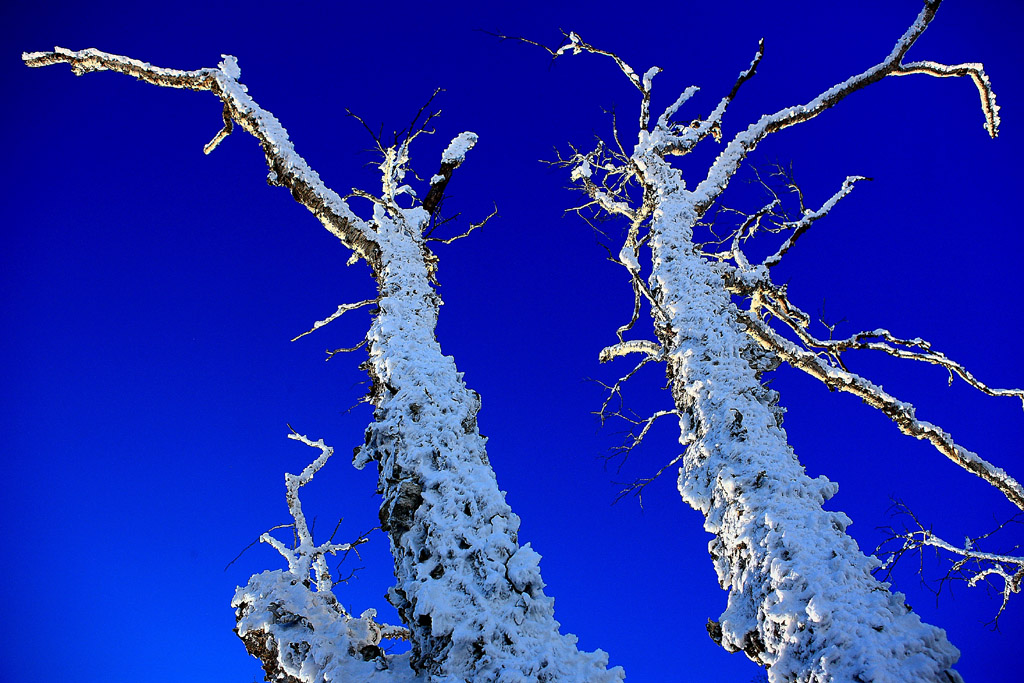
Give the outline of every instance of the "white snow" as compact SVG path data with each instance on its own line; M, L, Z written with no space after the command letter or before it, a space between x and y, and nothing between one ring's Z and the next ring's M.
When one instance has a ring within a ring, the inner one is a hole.
M442 163L454 163L457 165L464 161L465 154L476 145L478 138L477 134L468 131L460 134L455 138L451 142L442 154Z

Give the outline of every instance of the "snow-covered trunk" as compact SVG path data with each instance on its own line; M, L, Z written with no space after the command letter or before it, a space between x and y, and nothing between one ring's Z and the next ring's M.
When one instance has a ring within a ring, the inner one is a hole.
M870 573L877 561L864 555L845 530L850 521L844 513L824 511L821 505L839 489L824 477L809 479L789 445L772 393L759 382L755 364L757 353L738 321L738 311L714 266L699 255L691 239L698 215L678 173L653 154L644 161L655 205L651 230L652 267L651 290L670 324L658 330L667 357L673 396L681 415L682 441L688 444L677 485L684 500L705 515L705 529L715 536L708 546L722 587L729 590L728 605L718 624L708 625L714 638L730 651L743 650L753 660L767 667L771 681L959 681L952 667L960 655L940 629L925 624Z
M377 274L380 292L379 311L371 328L368 369L374 381L375 421L367 430L365 445L356 451L356 466L377 461L382 502L380 522L390 537L395 564L396 585L388 596L412 632L412 667L438 681L620 681L621 669L608 670L606 653L580 653L573 635L560 636L553 614L553 600L545 596L538 566L540 556L528 546L517 545L518 518L506 503L486 456L485 442L476 425L480 397L465 386L452 358L444 355L434 335L440 299L430 283L429 258L421 237L427 214L418 208L387 216L379 207L375 219L381 256Z

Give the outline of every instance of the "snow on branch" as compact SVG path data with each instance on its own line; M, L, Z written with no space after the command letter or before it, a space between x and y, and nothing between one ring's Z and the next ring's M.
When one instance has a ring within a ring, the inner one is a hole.
M827 215L838 202L850 193L857 182L870 179L863 176L848 176L844 181L839 191L827 200L817 211L803 210L803 215L799 220L782 223L782 227L791 228L793 232L774 254L768 257L763 261L763 265L770 268L778 264L800 236L815 222Z
M981 63L966 63L955 65L945 65L930 61L920 61L899 65L891 74L895 76L918 74L924 74L940 78L969 76L975 84L978 90L985 119L984 127L991 137L995 138L998 134L1000 124L999 107L996 103L995 95L988 77Z
M1018 481L1002 469L990 463L975 453L957 444L951 435L932 423L917 419L913 405L899 400L865 378L827 362L814 352L802 349L769 326L757 313L762 304L775 315L781 315L780 309L765 303L763 297L755 295L749 312L738 311L739 318L749 334L764 348L776 354L790 365L822 381L829 389L850 393L862 399L867 405L879 409L892 420L902 432L913 437L930 441L936 449L956 464L993 485L1013 504L1024 511L1024 489Z
M786 108L762 118L734 136L717 158L707 174L694 191L694 202L699 214L703 214L722 193L746 156L769 134L809 120L837 104L849 95L870 85L889 75L906 75L912 73L923 73L940 77L971 76L981 91L987 129L993 138L998 134L998 108L995 104L995 96L980 65L967 65L947 66L930 62L916 62L905 65L901 61L931 22L942 0L928 0L915 21L897 41L889 55L880 63L830 88L805 104Z
M945 369L949 376L949 383L952 384L954 376L958 376L974 388L990 396L997 397L1003 396L1016 398L1024 404L1024 390L995 388L980 381L960 363L948 358L945 354L933 350L930 343L920 338L902 339L893 335L887 330L881 329L859 332L844 339L821 340L814 337L798 326L792 328L808 347L823 350L841 366L845 368L840 355L849 350L869 350L878 351L894 357L937 365Z
M607 362L615 358L623 356L632 353L643 353L656 359L662 356L663 350L659 344L648 340L627 340L605 348L600 352L599 359L602 363Z
M727 109L738 93L741 86L755 75L756 70L764 55L764 39L761 39L755 56L747 69L741 71L731 90L719 103L706 120L696 120L687 126L671 126L671 119L682 105L696 92L697 88L691 86L659 117L657 129L658 137L658 149L661 154L684 155L693 149L695 145L711 134L716 140L721 140L721 124Z
M288 570L267 571L251 576L246 586L237 589L231 605L236 609L236 632L250 654L261 661L267 680L309 683L328 680L392 681L410 683L419 679L408 665L408 655L387 655L380 646L381 640L410 639L408 628L377 623L375 609L367 609L358 618L350 615L332 592L333 584L325 559L326 555L350 551L367 540L365 534L351 543L333 543L333 533L326 543L315 545L299 500L299 489L310 482L334 452L320 440L315 442L292 430L289 438L320 450L320 455L297 475L286 473L287 503L294 523L274 528L293 527L296 542L291 549L266 532L259 539L273 547L288 560Z
M288 560L290 573L298 577L303 581L308 581L312 570L318 591L329 591L334 585L324 556L347 551L367 541L365 535L351 543L338 544L328 541L319 545L315 545L299 500L299 488L308 484L333 454L333 448L326 446L322 439L314 442L292 430L288 437L314 448L320 449L321 454L298 475L285 474L287 492L286 497L290 513L294 521L296 544L294 548L289 548L268 533L263 534L259 540L270 545Z
M356 254L374 265L379 259L379 248L372 228L353 213L343 198L324 184L319 176L295 150L285 129L271 113L263 109L248 95L247 88L239 82L240 70L234 57L226 55L217 68L207 68L191 71L155 67L149 63L92 49L77 51L56 47L53 51L25 53L21 57L28 67L38 67L61 63L68 63L75 75L101 71L112 71L125 74L158 86L211 92L221 100L224 106L224 126L203 150L209 154L233 129L232 120L256 138L263 149L270 172L268 178L269 183L288 188L295 199L308 208L327 229Z
M447 186L455 170L464 162L466 153L478 143L478 135L472 132L466 131L455 137L442 154L440 170L430 179L430 188L423 201L424 208L432 217L438 212L441 206Z
M379 298L365 300L357 303L339 305L338 310L326 318L315 322L311 329L290 340L294 342L303 337L328 324L342 315L346 312L358 309L365 306L377 303Z
M923 525L910 508L898 500L894 504L894 514L909 518L914 526L900 529L887 527L890 537L876 548L875 553L885 558L878 571L884 573L883 580L888 581L897 562L905 555L914 551L921 552L926 548L933 548L937 551L943 551L957 557L941 581L937 594L941 591L942 584L951 580L964 580L969 587L975 587L983 582L987 584L990 577L1000 577L1002 602L991 623L996 626L1012 595L1020 593L1024 579L1024 557L979 551L979 544L1010 524L1023 523L1020 514L997 526L994 530L976 537L967 536L962 547L945 541Z

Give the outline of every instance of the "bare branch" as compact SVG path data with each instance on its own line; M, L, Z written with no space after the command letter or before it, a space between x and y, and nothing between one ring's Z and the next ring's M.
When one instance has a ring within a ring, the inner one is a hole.
M203 149L204 154L210 154L233 130L234 125L229 108L225 106L222 113L224 123L223 127L209 143Z
M641 77L622 59L615 53L597 48L583 40L576 32L562 33L568 39L568 43L564 43L556 50L534 41L520 37L514 37L498 34L491 34L502 39L512 39L540 47L552 55L553 59L568 53L575 55L585 52L608 57L613 60L622 72L629 80L642 94L641 112L639 122L641 130L647 130L650 118L650 100L652 79L662 71L660 67L651 67Z
M475 224L471 224L465 232L447 239L443 239L430 237L425 238L425 241L434 241L446 244L450 244L459 239L467 237L475 230L483 226L491 219L498 215L498 210L495 204L493 211L481 221Z
M656 358L650 355L645 355L643 359L630 371L618 379L611 387L603 382L598 381L609 393L599 410L594 413L599 416L602 426L610 414L607 411L609 405L613 399L617 397L621 405L622 400L621 389L623 384L631 378L648 363ZM611 414L618 414L618 410L617 412Z
M670 468L674 466L683 458L683 454L681 453L659 469L656 473L648 477L638 478L623 488L617 495L613 502L617 503L625 497L631 494L636 496L641 508L643 507L642 495L647 486L651 484Z
M328 361L332 359L334 355L341 353L345 353L352 352L358 350L367 344L367 340L365 339L353 347L344 348L340 348L326 351L327 357L324 361Z
M643 419L635 419L628 416L619 411L611 414L625 420L636 426L640 427L639 431L633 429L627 435L627 439L623 444L613 449L610 459L620 455L627 455L640 445L649 432L653 425L659 418L667 416L679 416L680 412L674 409L657 411L648 417Z

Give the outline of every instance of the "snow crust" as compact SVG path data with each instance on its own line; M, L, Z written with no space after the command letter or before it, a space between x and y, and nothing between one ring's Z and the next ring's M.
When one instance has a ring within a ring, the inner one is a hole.
M356 466L377 462L382 498L381 521L391 540L397 582L388 597L415 634L409 662L438 681L578 681L610 682L624 679L621 668L609 669L605 652L578 652L574 635L561 635L539 569L540 555L527 545L518 546L519 519L507 505L485 454L485 440L477 430L476 415L481 405L479 396L465 386L452 358L443 354L434 335L440 299L430 286L421 235L429 217L421 210L403 210L395 216L378 207L373 221L382 259L379 310L368 335L370 372L379 393L374 423L367 429L366 442L355 455ZM457 159L476 142L476 135L464 132L445 151L445 160Z
M776 396L760 384L749 360L751 342L739 324L735 308L720 276L696 251L691 239L700 194L686 192L679 172L654 153L644 156L645 176L657 184L657 203L652 226L653 269L649 284L673 323L662 343L668 353L675 401L686 417L680 421L683 443L690 441L677 482L681 497L705 515L705 529L715 536L708 545L721 586L729 591L727 608L720 618L722 646L741 651L768 668L770 681L861 681L887 682L959 680L952 668L960 654L940 629L925 624L903 604L903 597L870 575L878 560L865 556L845 530L851 521L844 513L825 511L822 506L839 488L824 477L809 479L789 445L778 413L772 409Z
M353 455L356 467L377 463L382 501L380 525L388 535L395 564L396 583L387 594L411 634L411 652L397 656L385 655L378 646L385 627L374 622L372 609L357 618L346 613L333 595L329 580L312 584L308 559L289 557L289 570L257 574L235 594L239 636L265 661L270 657L281 671L301 681L419 681L435 683L619 683L625 678L621 667L609 668L606 652L579 652L575 635L561 635L540 571L541 556L528 545L518 544L519 518L512 512L496 482L475 419L481 405L479 396L465 386L452 358L443 354L434 336L440 299L431 285L422 235L430 216L420 207L405 209L376 205L371 223L380 252L378 313L370 327L368 371L374 383L375 421L367 428L365 444ZM309 442L324 453L299 476L288 475L289 505L301 536L305 525L296 490L329 458L331 450L321 442ZM304 536L299 549L309 554L317 548Z
M251 638L258 645L277 653L276 659L281 671L301 681L364 681L368 683L387 681L398 683L424 683L429 679L415 673L409 665L409 653L377 656L381 639L381 627L373 619L375 612L369 609L358 618L349 615L330 591L313 591L304 584L301 577L289 571L275 570L253 575L245 587L238 588L232 602L238 616L237 625L238 634L248 645Z
M442 154L442 164L453 164L457 165L461 164L464 159L467 152L475 146L478 141L478 137L475 133L466 131L454 138Z

